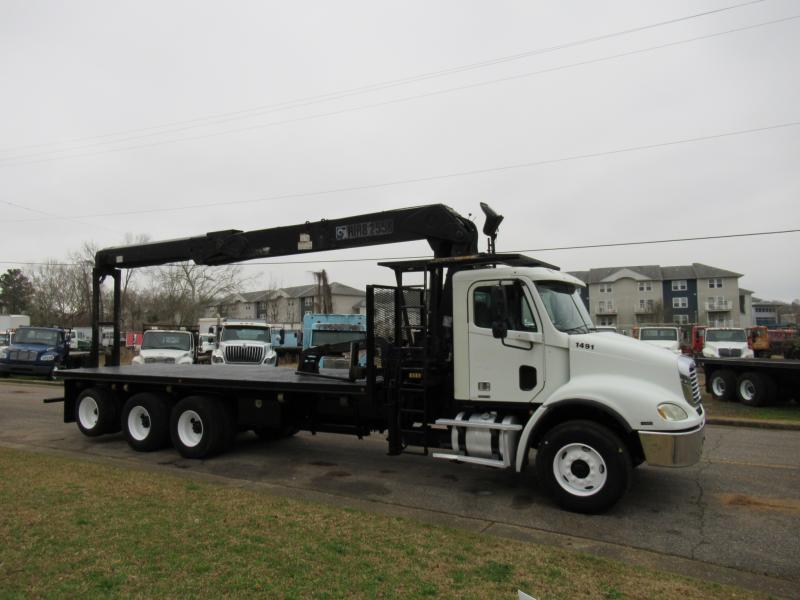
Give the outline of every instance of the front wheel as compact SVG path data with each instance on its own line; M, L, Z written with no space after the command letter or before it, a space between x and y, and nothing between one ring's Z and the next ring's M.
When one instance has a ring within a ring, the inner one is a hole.
M561 507L578 513L600 513L613 506L629 489L632 477L632 463L629 450L616 434L607 428L592 421L576 420L563 423L546 433L540 443L536 456L537 476Z

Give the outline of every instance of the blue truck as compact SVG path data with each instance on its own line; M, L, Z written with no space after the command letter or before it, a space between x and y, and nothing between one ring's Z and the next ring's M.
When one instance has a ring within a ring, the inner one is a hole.
M303 320L303 350L322 346L346 344L350 342L362 342L362 347L366 337L366 315L354 314L319 314L307 313ZM341 352L320 358L319 366L323 368L348 368L349 360ZM360 356L359 363L364 362Z
M70 333L66 329L54 327L32 327L28 326L18 328L10 345L0 350L0 377L7 377L12 374L38 375L50 378L54 378L56 372L60 369L78 366L89 353L71 352L69 347Z

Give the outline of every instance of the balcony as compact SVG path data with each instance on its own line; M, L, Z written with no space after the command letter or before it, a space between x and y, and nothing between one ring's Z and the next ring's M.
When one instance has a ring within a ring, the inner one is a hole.
M639 304L634 306L634 313L638 315L641 314L655 314L655 304L647 304L643 305Z
M617 311L616 307L612 306L607 306L603 307L599 307L595 312L596 315L616 315Z
M724 312L732 310L733 301L729 300L717 300L713 301L706 301L705 308L707 312Z

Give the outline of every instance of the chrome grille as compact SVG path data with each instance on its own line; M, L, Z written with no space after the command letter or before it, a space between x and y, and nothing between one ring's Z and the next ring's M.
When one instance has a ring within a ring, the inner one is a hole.
M176 360L172 357L146 357L143 361L147 364L153 364L157 363L164 364L174 364Z
M9 359L13 360L24 361L36 361L37 357L37 351L16 350L9 352Z
M693 403L692 401L693 406L698 406L701 401L701 392L698 380L696 368L694 364L692 364L689 370L689 378L691 386L692 397Z
M227 346L225 349L225 360L229 363L239 363L258 364L262 362L264 355L264 346Z
M719 357L741 357L741 349L732 349L721 348L719 351Z

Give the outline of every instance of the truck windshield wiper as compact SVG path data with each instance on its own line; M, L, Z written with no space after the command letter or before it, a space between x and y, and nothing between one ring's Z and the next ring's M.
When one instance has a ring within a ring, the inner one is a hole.
M578 330L584 330L580 332L583 333L587 333L589 332L589 328L584 324L585 325L580 325L575 327L564 330L564 332L569 333L578 332Z

